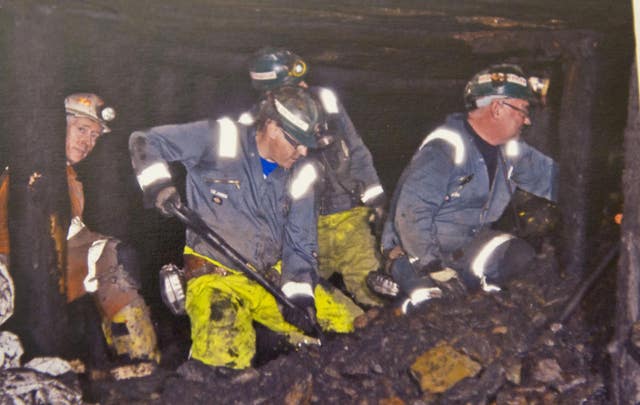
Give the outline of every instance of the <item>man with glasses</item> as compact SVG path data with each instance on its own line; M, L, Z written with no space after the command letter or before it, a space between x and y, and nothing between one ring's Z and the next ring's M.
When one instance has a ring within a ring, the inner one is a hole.
M470 286L489 291L500 290L499 284L525 268L534 256L534 249L524 241L512 235L492 230L491 225L499 219L517 187L541 197L555 200L555 162L520 139L523 128L532 124L528 109L535 96L532 78L527 77L519 66L509 64L493 65L477 74L466 85L464 96L467 113L450 114L445 123L426 137L400 179L391 204L389 218L385 225L382 242L392 279L386 274L380 273L369 279L375 290L383 293L396 283L404 297L402 307L405 312L422 303L441 294L429 275L446 267L452 268Z
M334 280L363 308L380 306L385 302L368 288L365 281L368 274L380 267L380 257L376 240L380 235L385 214L386 197L374 166L372 156L336 93L328 88L307 85L308 64L299 55L282 48L265 47L256 52L250 63L249 73L253 87L264 95L282 86L298 86L307 89L318 100L327 119L328 135L323 138L323 146L315 154L324 166L323 187L318 196L320 213L318 226L319 256L319 273L322 278Z
M279 288L302 312L286 307L279 309L272 295L237 269L234 262L187 228L184 261L187 283L185 308L191 322L191 359L221 369L242 369L250 366L256 350L256 334L253 321L293 339L302 332L310 332L316 329L315 319L323 329L344 334L353 330L353 319L363 312L353 303L339 302L318 284L316 186L320 176L317 163L310 159L303 159L309 148L317 147L317 134L324 121L320 108L304 89L297 87L284 87L269 94L261 105L254 124L247 126L224 117L215 121L204 120L180 125L166 125L132 133L130 140L132 162L148 208L155 207L165 214L182 205L169 171L168 162L180 162L186 169L186 203L214 231ZM199 367L199 363L189 362L184 367Z

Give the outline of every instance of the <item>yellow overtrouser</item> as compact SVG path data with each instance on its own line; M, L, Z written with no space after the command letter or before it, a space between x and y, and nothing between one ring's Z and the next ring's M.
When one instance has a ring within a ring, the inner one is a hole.
M111 320L103 319L102 328L108 345L114 349L118 355L128 355L131 359L142 360L152 360L156 362L160 362L160 354L157 345L157 338L151 321L149 309L140 297L118 311Z
M379 268L380 264L376 246L376 241L369 224L370 208L359 206L349 210L319 217L318 228L318 241L319 249L318 256L320 276L327 279L335 272L342 274L343 279L347 289L355 298L361 304L376 306L381 306L384 302L368 289L365 280L368 273Z
M191 357L211 366L223 366L239 369L249 367L255 352L255 331L252 325L252 321L258 322L277 332L289 335L299 336L301 332L295 327L285 321L273 296L262 287L249 279L243 274L233 270L229 275L208 274L189 280L187 285L186 310L191 322ZM318 321L323 330L344 333L353 332L353 320L363 312L345 297L337 296L318 285L314 291ZM185 247L185 253L197 255L219 266L220 264Z

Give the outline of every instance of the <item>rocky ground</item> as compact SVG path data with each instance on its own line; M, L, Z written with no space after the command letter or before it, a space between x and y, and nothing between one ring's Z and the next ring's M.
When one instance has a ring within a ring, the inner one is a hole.
M611 318L589 319L581 307L563 324L555 323L576 290L577 279L563 276L546 248L528 274L498 293L469 292L455 279L442 284L445 294L443 298L431 301L408 316L403 316L392 303L380 310L370 310L357 331L351 335L329 336L321 347L306 347L276 356L266 355L260 366L241 372L221 373L192 362L182 363L185 348L178 348L178 340L166 347L164 364L150 377L121 381L104 380L84 384L85 401L105 404L128 403L212 403L219 402L244 404L285 403L290 404L309 403L412 404L444 403L499 404L566 403L598 404L607 402L605 344L611 329ZM592 302L586 304L603 313L602 301L591 296L605 293L606 276L586 298L600 303L600 309Z

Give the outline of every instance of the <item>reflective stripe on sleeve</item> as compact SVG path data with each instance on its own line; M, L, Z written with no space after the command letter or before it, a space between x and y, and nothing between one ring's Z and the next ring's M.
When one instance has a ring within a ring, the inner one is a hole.
M87 268L88 272L83 282L84 289L88 292L95 292L98 287L98 280L96 277L96 264L100 257L109 239L100 239L93 242L87 253Z
M229 117L224 117L218 120L221 130L219 138L219 150L218 154L220 157L233 158L237 157L238 139L238 129L234 122Z
M319 92L319 97L324 109L326 113L334 114L339 112L337 98L334 92L326 88L322 88Z
M168 168L167 164L164 162L157 162L150 165L144 169L137 175L137 179L140 186L143 190L150 185L162 180L166 180L171 179L171 175Z
M366 189L361 198L362 202L365 204L369 201L373 200L384 192L382 186L378 184L376 185L370 186L370 187Z
M287 297L291 297L297 295L303 295L307 296L314 297L314 294L311 285L308 283L288 282L283 285L281 289Z
M441 128L436 130L427 136L421 144L419 149L421 149L428 143L432 141L437 139L441 139L451 144L454 148L454 162L457 166L463 163L465 158L465 149L464 144L460 135L453 131L446 129Z
M306 164L296 173L294 178L291 183L290 190L290 194L293 199L298 199L305 195L312 187L318 176L317 172L315 168L312 164Z

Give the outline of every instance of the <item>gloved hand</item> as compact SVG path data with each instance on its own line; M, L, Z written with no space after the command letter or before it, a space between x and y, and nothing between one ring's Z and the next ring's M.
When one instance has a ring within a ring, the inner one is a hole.
M390 275L380 270L376 270L368 273L365 280L367 285L369 289L379 295L390 298L394 298L398 295L400 290L399 286L393 279Z
M289 300L293 303L296 308L291 308L284 305L281 306L281 312L285 320L289 323L297 327L307 334L314 334L318 329L314 296L306 293L294 292L293 294L287 287L288 283L283 286L282 290ZM313 291L311 285L308 283L309 291Z
M156 196L154 206L159 210L161 214L168 217L172 216L172 208L178 208L182 206L182 202L179 194L174 186L167 186L158 192Z

